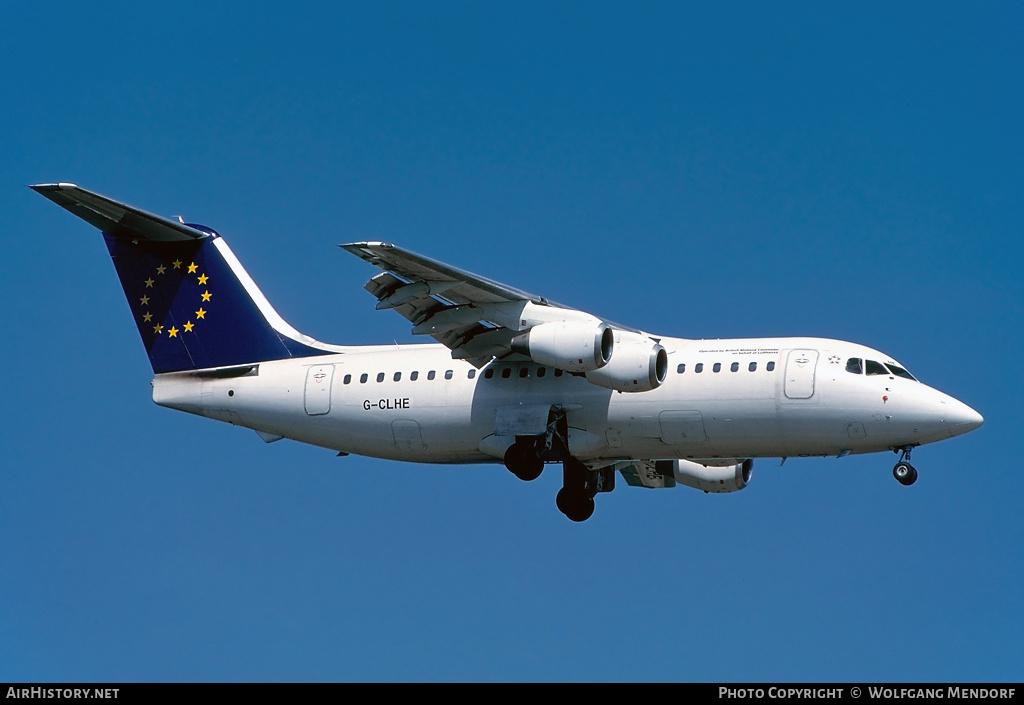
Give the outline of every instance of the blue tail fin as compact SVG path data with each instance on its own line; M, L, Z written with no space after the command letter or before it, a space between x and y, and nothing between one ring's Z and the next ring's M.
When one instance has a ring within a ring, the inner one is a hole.
M174 222L68 184L49 184L30 187L101 230L155 373L237 365L329 353L332 349L294 331L275 313L218 234L205 226Z

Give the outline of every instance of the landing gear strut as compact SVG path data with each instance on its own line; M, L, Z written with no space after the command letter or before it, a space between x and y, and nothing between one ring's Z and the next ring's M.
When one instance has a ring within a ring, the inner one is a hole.
M917 480L918 476L917 471L909 462L911 456L912 446L907 446L902 448L896 449L901 452L900 461L893 467L893 475L898 482L905 486L911 485Z
M537 435L517 436L515 442L506 451L503 458L505 466L518 478L525 481L531 481L540 477L545 461L557 461L569 457L568 446L568 429L565 410L556 406L550 408L545 433Z
M551 406L545 432L539 435L517 436L515 441L504 453L504 464L517 478L529 482L539 477L546 462L563 462L563 486L556 495L556 507L569 519L576 522L586 521L593 513L595 508L594 496L600 492L608 492L614 489L614 466L594 470L572 456L568 448L568 426L565 410L559 406Z

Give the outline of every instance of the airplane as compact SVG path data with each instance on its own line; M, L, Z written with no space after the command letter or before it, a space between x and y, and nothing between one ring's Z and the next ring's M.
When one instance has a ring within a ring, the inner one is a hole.
M754 459L845 455L892 451L900 454L892 475L903 485L913 485L919 473L909 462L913 448L967 433L983 424L983 416L965 404L922 383L887 354L853 342L809 337L700 340L656 335L619 324L383 242L357 242L340 246L379 270L365 285L380 310L393 310L412 323L412 334L437 341L425 344L354 346L324 344L296 331L274 310L215 229L162 217L65 182L29 186L101 231L153 369L152 393L155 404L252 429L268 444L286 438L338 452L401 461L454 464L501 463L523 482L537 479L548 464L562 464L562 482L555 505L570 520L581 523L593 515L596 496L614 490L617 475L629 486L667 489L679 484L710 493L734 492L749 486Z

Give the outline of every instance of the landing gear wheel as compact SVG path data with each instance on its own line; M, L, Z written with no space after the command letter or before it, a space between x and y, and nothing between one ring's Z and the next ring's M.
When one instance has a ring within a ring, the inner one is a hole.
M561 512L569 519L575 522L582 522L588 519L593 515L595 508L595 504L594 499L585 495L562 488L556 495L556 505Z
M561 513L568 515L572 504L573 494L562 487L556 494L556 506Z
M593 498L586 497L582 497L578 504L574 505L572 513L566 515L569 519L575 522L581 522L585 521L591 517L595 510L595 502Z
M542 473L544 464L542 460L536 456L532 449L519 443L515 443L506 450L504 457L504 464L518 479L525 481L531 481L537 479Z
M916 470L913 466L906 462L901 461L894 466L893 471L893 475L895 479L905 486L912 485L917 480L918 474Z

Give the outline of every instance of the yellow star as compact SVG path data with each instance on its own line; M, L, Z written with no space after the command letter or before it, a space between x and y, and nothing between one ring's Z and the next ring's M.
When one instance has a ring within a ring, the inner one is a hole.
M195 273L197 270L197 266L194 262L190 264L188 268L188 273Z
M149 297L147 296L143 296L140 300L140 305L144 305L142 306L148 305L149 301Z
M177 337L178 329L175 327L173 327L168 330L169 336L170 337Z
M207 283L208 277L207 275L203 274L198 277L198 283L204 285Z
M175 260L172 264L175 270L176 269L180 269L182 262L179 260Z
M183 327L185 332L191 332L191 331L194 326L194 324L189 321L185 323Z
M149 322L152 318L152 314L148 312L147 311L144 315L144 322Z
M157 324L154 328L154 333L158 333L157 334L161 333L163 328L162 324Z
M211 297L211 294L207 291L205 291L202 295L202 301L209 301Z
M197 318L204 319L205 317L206 312L201 307L196 313Z
M151 277L144 282L147 288L151 288L155 282Z
M159 265L157 269L157 273L161 275L165 273L166 269L167 268L163 265Z

